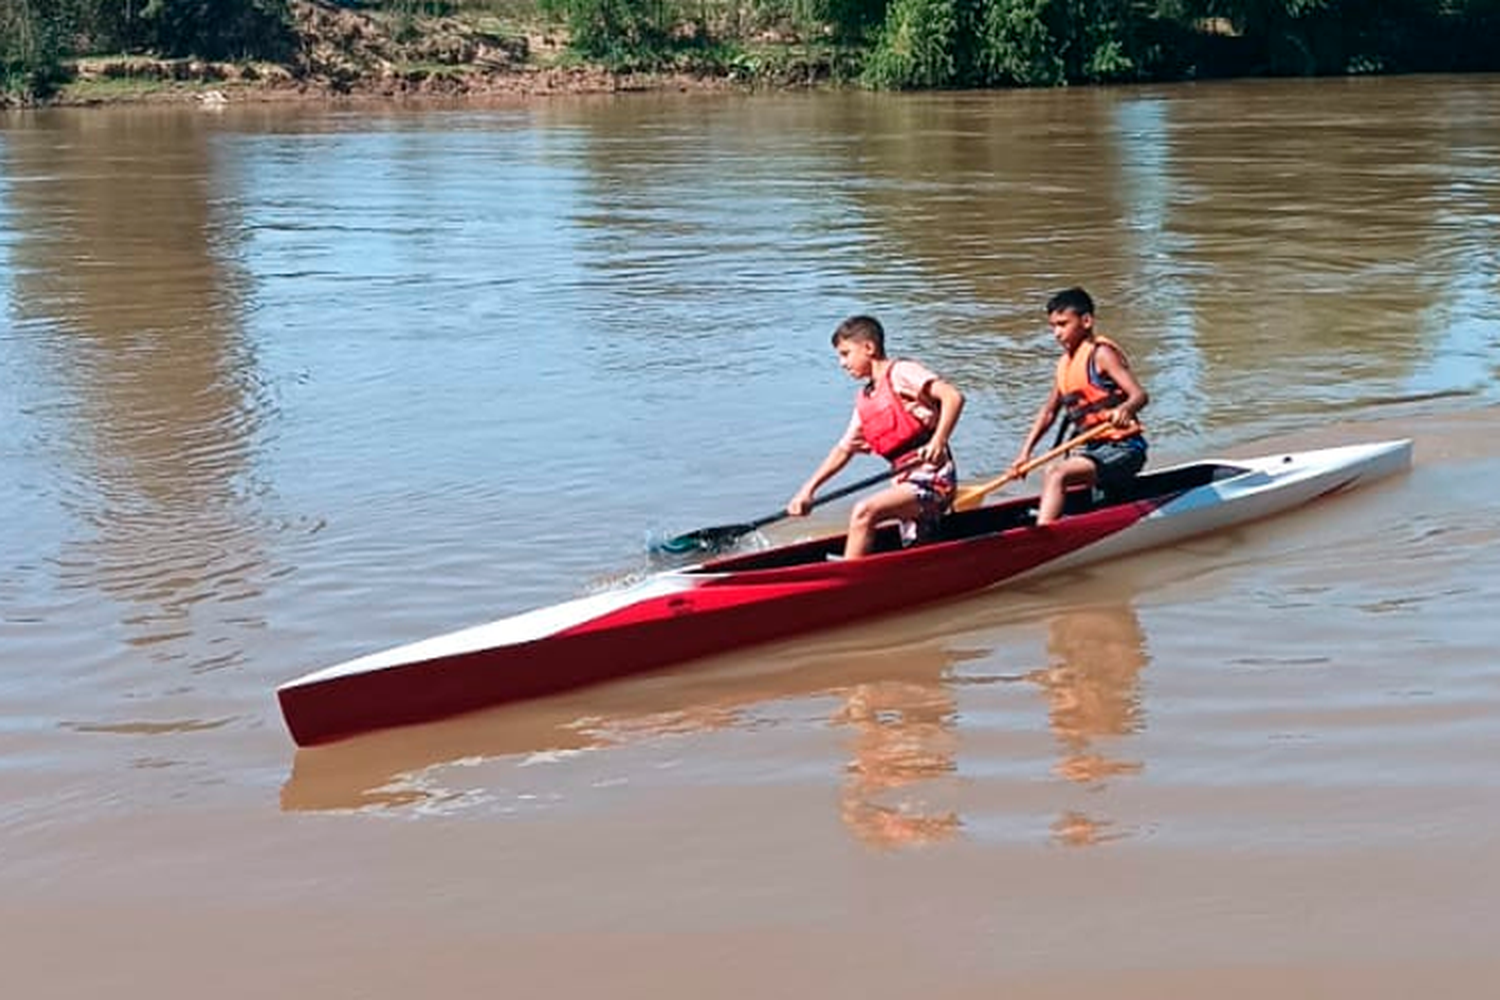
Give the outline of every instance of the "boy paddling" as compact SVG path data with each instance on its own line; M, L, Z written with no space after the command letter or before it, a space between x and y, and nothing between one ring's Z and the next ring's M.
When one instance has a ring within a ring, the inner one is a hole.
M842 322L830 338L841 365L851 377L866 383L857 393L854 412L843 436L786 506L788 513L803 517L811 509L817 488L841 470L857 452L872 452L883 456L899 469L891 486L855 505L850 514L844 557L851 560L870 553L879 523L900 519L903 543L910 544L928 539L951 506L957 475L948 442L964 405L964 394L916 360L886 358L883 326L871 316L853 316Z
M1148 446L1135 415L1149 403L1149 396L1134 376L1121 348L1095 331L1094 303L1086 290L1076 287L1057 293L1046 304L1049 326L1063 353L1057 363L1054 383L1012 465L1012 471L1023 477L1022 467L1030 458L1033 449L1061 412L1066 414L1058 439L1107 423L1114 429L1089 442L1082 452L1050 465L1045 471L1036 524L1048 525L1062 513L1067 488L1079 485L1096 486L1108 492L1129 483L1145 464Z

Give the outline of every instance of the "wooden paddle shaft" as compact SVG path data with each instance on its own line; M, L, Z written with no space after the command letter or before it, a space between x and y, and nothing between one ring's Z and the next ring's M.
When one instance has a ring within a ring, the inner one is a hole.
M1010 481L1020 478L1037 468L1098 437L1115 428L1106 422L1097 425L1082 433L1031 459L1019 466L991 479L975 485L960 488L954 502L954 509L958 511L967 510L979 506L987 495Z

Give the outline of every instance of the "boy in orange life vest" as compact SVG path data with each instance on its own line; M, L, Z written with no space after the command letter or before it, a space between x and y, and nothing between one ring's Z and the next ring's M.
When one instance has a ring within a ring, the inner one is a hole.
M856 452L875 452L902 469L888 488L856 504L850 514L844 557L851 560L870 553L878 523L899 518L903 542L908 544L927 539L951 505L956 483L956 467L947 445L964 403L963 394L915 360L886 358L883 326L871 316L854 316L843 321L830 338L842 368L853 378L867 382L856 394L856 409L843 436L787 505L788 513L801 517L809 512L816 489L843 468Z
M1058 441L1106 422L1114 428L1086 444L1084 450L1051 465L1045 470L1037 520L1038 526L1053 522L1062 512L1067 487L1094 484L1107 492L1129 482L1145 465L1148 446L1135 416L1150 401L1147 393L1137 381L1121 348L1094 330L1094 303L1085 289L1074 287L1055 294L1046 304L1049 325L1064 354L1058 360L1053 387L1035 419L1011 469L1015 470L1029 459L1033 449L1061 411L1066 413Z

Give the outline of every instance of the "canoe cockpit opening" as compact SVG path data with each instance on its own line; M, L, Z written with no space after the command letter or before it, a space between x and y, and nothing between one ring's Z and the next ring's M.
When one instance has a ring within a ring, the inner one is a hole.
M1126 488L1103 497L1098 505L1128 502L1138 499L1158 497L1182 492L1251 473L1252 468L1224 463L1204 462L1154 473L1148 472L1136 477Z
M1205 462L1138 476L1126 489L1106 494L1087 489L1071 490L1064 504L1063 517L1080 515L1115 505L1174 496L1202 486L1250 473L1251 469L1230 464ZM729 554L683 572L709 574L781 569L837 560L843 552L844 535L830 535L801 542L738 555ZM1034 526L1037 497L1026 496L948 515L933 542L963 541ZM885 525L877 532L874 555L898 551L903 547L897 525Z
M1207 462L1137 476L1126 488L1107 492L1083 487L1070 490L1064 501L1063 518L1077 516L1110 507L1145 500L1173 497L1197 488L1250 473L1248 468L1228 464ZM992 505L963 515L950 516L944 523L941 540L958 540L1035 525L1037 498L1033 496Z

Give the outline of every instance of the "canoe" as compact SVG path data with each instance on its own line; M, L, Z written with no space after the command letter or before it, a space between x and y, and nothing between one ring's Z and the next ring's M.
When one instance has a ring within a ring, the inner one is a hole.
M1267 517L1410 469L1413 443L1394 440L1241 459L1197 461L1141 474L1124 495L1100 498L1084 490L1069 494L1062 518L1044 527L1034 526L1035 496L1022 497L950 515L936 541L903 549L894 526L879 530L875 554L859 560L840 561L844 537L831 535L659 572L630 585L349 660L288 681L276 690L290 736L300 745L318 744L378 729L430 721L504 702L533 698L1108 559Z

